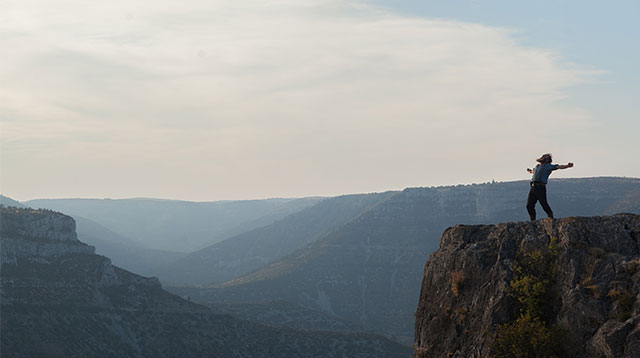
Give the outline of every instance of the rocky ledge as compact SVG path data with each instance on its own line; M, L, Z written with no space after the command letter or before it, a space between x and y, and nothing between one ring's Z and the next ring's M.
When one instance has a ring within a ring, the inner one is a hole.
M74 253L92 255L95 251L94 247L84 244L77 239L74 219L64 214L47 210L40 210L0 207L0 235L2 242L0 249L0 263L10 265L17 265L19 259L34 261L47 262L54 258Z
M416 319L414 348L416 357L554 357L640 357L640 305L638 292L640 287L640 215L619 214L613 216L546 219L533 222L515 222L496 225L456 226L447 229L442 236L439 249L430 256L426 264Z

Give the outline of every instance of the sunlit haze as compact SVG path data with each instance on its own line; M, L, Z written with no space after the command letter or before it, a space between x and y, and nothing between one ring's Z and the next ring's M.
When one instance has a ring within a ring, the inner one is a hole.
M412 8L412 2L319 0L235 1L164 1L116 0L107 2L7 0L0 15L0 49L1 193L18 200L67 197L153 197L201 201L209 200L315 196L381 191L411 187L528 179L527 169L541 153L552 152L556 163L576 162L575 168L556 173L553 177L640 176L637 135L640 131L637 105L640 71L629 63L640 63L636 41L640 34L638 22L625 23L640 12L636 2L590 4L576 1L572 4L589 13L567 11L561 21L552 15L549 25L557 34L536 30L544 21L514 24L509 17L527 7L491 14L492 6L475 1L454 1L466 15L458 17L442 9ZM575 32L585 16L597 17L601 10L604 14L593 30L609 28L608 37L593 37L587 48L572 46L574 39L592 35ZM476 6L478 16L469 16L469 6Z

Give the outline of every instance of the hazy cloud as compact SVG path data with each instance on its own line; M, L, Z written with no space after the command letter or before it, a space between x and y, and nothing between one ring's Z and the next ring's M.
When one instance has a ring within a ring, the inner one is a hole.
M470 181L480 178L513 179L512 170L503 169L539 153L532 145L532 124L551 131L578 130L589 127L589 116L581 110L560 104L568 87L581 83L594 73L564 62L554 53L517 44L509 30L453 21L402 17L353 1L115 1L101 3L80 1L10 1L0 25L3 64L0 68L0 106L3 142L2 191L25 199L37 196L146 196L206 199L340 193ZM551 144L552 137L534 139L542 146Z

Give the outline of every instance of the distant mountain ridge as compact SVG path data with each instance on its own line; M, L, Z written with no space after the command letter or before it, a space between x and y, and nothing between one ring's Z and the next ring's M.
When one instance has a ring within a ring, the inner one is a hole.
M6 207L13 207L24 208L27 207L23 204L15 200L3 195L0 195L0 205L4 205Z
M184 253L174 252L152 249L139 242L116 233L93 221L76 215L74 218L76 222L76 229L79 240L89 244L96 248L96 253L111 258L113 264L132 272L146 276L153 276L157 270L168 262L172 262L184 256Z
M214 282L232 278L227 283L200 288L195 287L169 288L174 292L198 302L209 304L243 304L237 311L239 315L260 309L270 313L269 302L287 301L299 306L322 311L329 317L351 322L368 330L379 332L409 344L412 339L412 317L425 258L437 248L439 236L446 227L459 224L487 224L509 221L521 221L527 218L524 206L528 189L528 181L449 186L433 188L408 188L401 192L379 193L366 198L371 202L356 204L346 201L339 205L335 198L320 200L293 212L267 224L263 221L251 230L245 231L220 244L216 244L191 256L192 262L185 260L167 271L175 276L175 284ZM577 179L551 179L548 190L550 203L557 216L589 216L640 211L640 178L581 178ZM315 225L309 225L315 218L314 210L330 220L319 219ZM182 281L181 277L193 275L198 281ZM190 272L189 263L197 269ZM259 221L259 217L244 223Z
M394 194L330 234L254 272L220 285L206 288L168 287L171 291L183 295L190 295L194 301L213 304L217 302L261 302L283 300L321 310L333 316L358 323L368 329L408 342L412 340L413 320L424 263L429 254L437 249L440 235L446 227L461 224L481 224L505 221L521 221L528 218L524 207L529 186L527 181L430 188L409 188ZM614 178L588 178L584 179L556 179L549 182L549 200L557 216L614 214L613 210L640 213L640 179Z
M55 210L73 216L77 216L92 220L116 233L136 240L150 248L158 250L188 253L224 239L231 235L250 230L260 226L267 225L279 219L316 203L323 198L303 198L301 199L274 199L212 202L197 202L151 199L39 199L27 201L24 204L34 208L45 208Z
M101 225L94 221L75 214L77 234L80 240L95 247L97 253L111 258L115 264L130 271L149 276L153 275L160 267L176 260L184 256L183 253L158 250L151 248L140 242L117 233ZM24 204L5 196L0 195L0 205L7 207L28 208ZM149 200L164 201L161 199L151 199Z
M0 272L1 296L0 356L5 357L170 357L201 357L206 356L239 357L404 357L410 356L410 350L381 337L363 333L317 332L270 327L214 313L209 309L180 298L163 290L157 279L141 277L112 265L108 258L93 254L93 248L77 240L74 220L68 216L47 210L11 209L2 207L0 211L1 268Z
M155 273L165 283L181 285L219 283L238 277L260 268L326 235L392 196L394 192L346 195L327 199L288 216L274 223L227 239L223 241L192 253L168 265L163 269Z

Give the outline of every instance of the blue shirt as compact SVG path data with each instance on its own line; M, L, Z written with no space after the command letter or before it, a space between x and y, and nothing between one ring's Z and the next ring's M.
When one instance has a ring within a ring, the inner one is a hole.
M547 185L548 178L552 171L558 169L558 164L552 164L546 163L544 164L538 164L533 170L533 174L531 180L533 182L541 182Z

